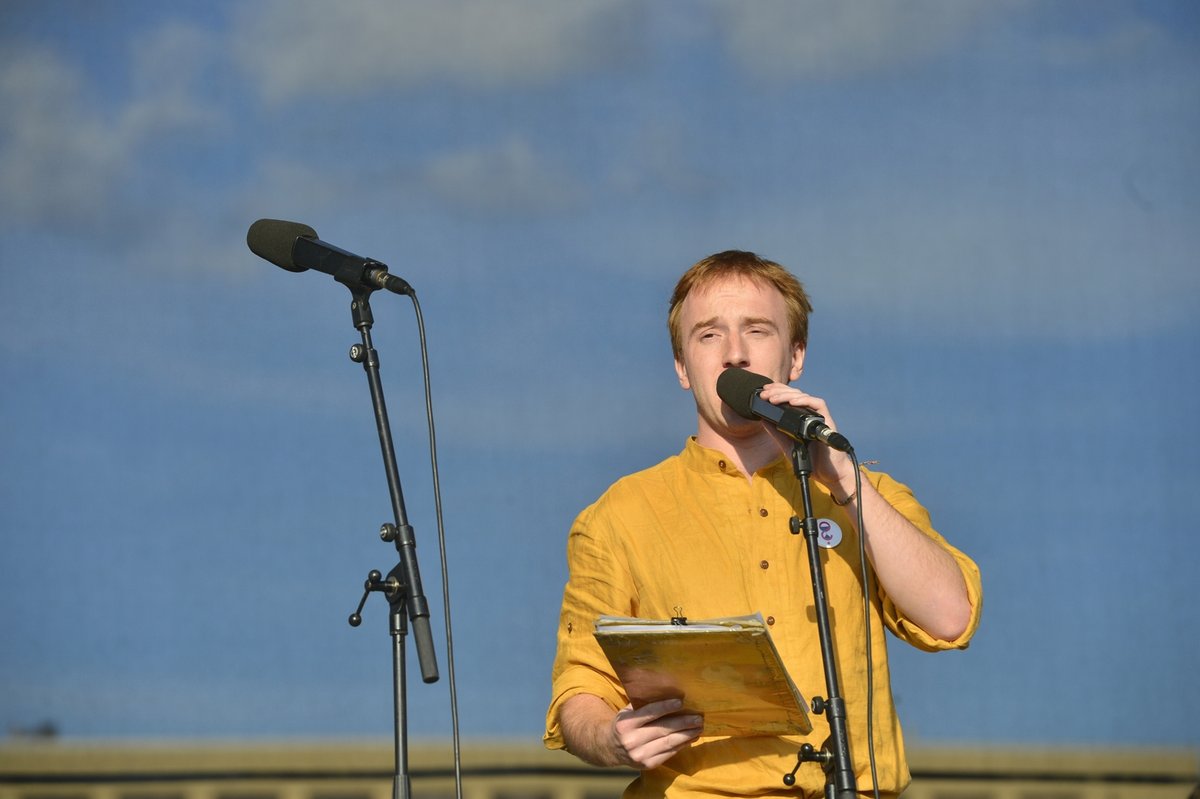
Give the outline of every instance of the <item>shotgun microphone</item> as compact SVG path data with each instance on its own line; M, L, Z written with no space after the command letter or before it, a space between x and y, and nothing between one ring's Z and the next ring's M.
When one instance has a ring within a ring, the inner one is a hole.
M389 273L386 264L353 254L320 240L313 228L300 223L261 218L250 226L247 236L247 244L253 253L289 271L300 272L312 269L331 275L338 281L351 288L381 289L404 295L413 295L413 289L406 281Z
M829 427L822 416L807 408L773 404L762 399L759 395L762 388L773 382L770 378L736 367L725 370L717 379L717 395L733 410L746 419L761 419L772 423L783 433L796 440L818 441L843 452L852 452L852 447L846 437Z

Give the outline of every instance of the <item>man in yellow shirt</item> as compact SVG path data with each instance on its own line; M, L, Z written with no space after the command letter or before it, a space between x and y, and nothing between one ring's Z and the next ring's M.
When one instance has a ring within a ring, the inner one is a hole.
M680 386L694 395L698 431L680 454L617 482L576 520L567 543L570 574L564 593L545 742L599 766L630 766L642 773L625 792L629 797L760 796L823 795L825 776L812 763L799 768L795 787L785 788L781 777L792 770L801 743L820 748L830 732L825 715L813 716L814 730L807 736L706 737L702 717L680 711L679 700L663 700L634 710L591 633L598 615L668 618L682 610L692 619L762 613L791 676L804 696L824 695L824 678L804 538L788 534L789 518L803 514L799 485L787 456L793 442L769 424L743 418L722 402L716 391L717 377L734 366L771 378L759 396L768 403L812 409L834 427L826 401L787 384L800 378L806 353L809 301L800 283L785 268L750 253L729 250L700 261L681 277L672 298L668 320ZM897 795L910 780L891 694L883 627L911 645L930 651L965 647L979 622L981 587L977 566L932 529L929 516L906 487L882 473L865 472L858 494L853 463L847 454L811 443L814 515L842 531L841 542L821 553L858 790L872 791L868 761L866 640L873 642L874 748L880 794ZM860 503L872 583L870 628L864 628L857 522Z

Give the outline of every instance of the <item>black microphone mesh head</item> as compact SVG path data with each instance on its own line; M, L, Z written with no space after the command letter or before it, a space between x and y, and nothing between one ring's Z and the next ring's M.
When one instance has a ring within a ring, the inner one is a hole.
M296 239L301 237L318 239L316 232L310 227L301 223L270 219L259 219L250 226L247 235L247 244L253 253L289 271L298 272L306 271L306 267L299 267L295 264L292 252Z
M748 419L758 418L752 412L753 399L758 391L773 381L769 378L737 367L726 369L718 378L716 385L718 396L738 414Z

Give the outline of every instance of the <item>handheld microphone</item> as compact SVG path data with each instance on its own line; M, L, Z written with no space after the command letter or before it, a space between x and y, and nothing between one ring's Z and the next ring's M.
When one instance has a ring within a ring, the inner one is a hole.
M289 271L300 272L312 269L328 274L350 288L383 289L397 294L412 295L414 290L406 281L388 273L386 264L350 253L320 240L313 228L300 223L269 219L260 219L251 225L247 234L247 244L253 253Z
M726 369L717 379L717 394L731 409L744 418L765 420L772 423L783 433L796 440L818 441L843 452L853 452L852 447L846 437L830 428L825 422L824 417L806 408L772 404L759 397L761 389L774 381L769 378L737 367Z

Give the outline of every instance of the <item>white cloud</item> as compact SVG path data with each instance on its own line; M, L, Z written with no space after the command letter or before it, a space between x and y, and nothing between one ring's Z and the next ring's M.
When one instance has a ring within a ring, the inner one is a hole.
M1131 18L1120 21L1110 29L1091 36L1075 36L1057 35L1047 36L1042 45L1042 51L1048 63L1068 67L1084 67L1129 59L1154 49L1161 49L1168 46L1167 38L1161 29L1145 20Z
M455 85L488 88L545 83L596 65L619 63L636 45L638 4L625 0L511 0L502 4L485 0L450 0L399 4L388 0L356 0L335 5L319 0L276 0L247 7L238 23L234 49L244 68L259 82L263 96L272 101L286 101L299 96L358 92L444 80Z
M25 222L93 226L108 218L117 206L113 199L138 176L141 149L166 133L212 129L223 124L223 114L198 99L194 89L214 49L202 32L171 24L132 44L134 96L112 109L104 105L97 87L81 70L52 50L34 47L14 49L0 59L0 103L11 111L0 118L0 208L8 218Z
M201 85L211 74L213 66L221 55L219 42L212 33L193 26L172 22L164 25L143 38L132 43L131 74L134 85L133 102L122 112L120 123L125 141L135 142L164 131L192 129L220 129L227 123L224 113L200 98Z
M105 122L96 110L83 107L83 99L89 93L82 75L50 51L31 49L9 53L0 66L0 104L11 111L0 117L0 208L8 219L72 221L92 213L122 169L127 152L114 125Z
M701 197L720 188L719 182L711 170L709 161L695 156L693 145L696 133L688 128L687 121L673 109L655 108L653 118L639 120L638 126L622 133L625 137L625 151L620 157L610 162L606 179L612 190L624 196L635 197L650 192L669 193L682 198Z
M886 324L898 333L986 339L1099 340L1141 332L1167 331L1192 323L1200 290L1200 272L1193 268L1197 234L1187 225L1185 209L1148 215L1129 204L1112 203L1086 207L1014 204L952 193L942 196L910 190L901 198L888 191L827 202L819 216L794 206L764 211L757 220L764 253L774 254L797 272L818 297L833 297L863 325Z
M257 160L247 180L238 186L236 196L230 204L231 214L246 220L247 227L254 218L265 216L283 219L318 219L344 215L347 198L355 197L360 205L372 205L363 196L364 191L385 191L376 185L383 182L376 176L371 180L352 170L310 164L273 155L262 155ZM352 214L362 216L362 209L356 206ZM322 234L322 229L317 227L318 234Z
M525 140L515 136L496 147L483 147L447 153L433 159L424 172L423 178L432 193L457 209L476 213L499 214L562 210L574 205L584 193L567 171L539 153Z
M955 0L875 0L866 3L853 0L758 0L754 2L729 2L717 4L730 53L751 71L763 77L804 77L835 78L890 69L934 56L958 44L987 21L1021 0L994 0L985 4Z

